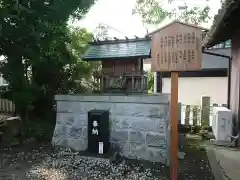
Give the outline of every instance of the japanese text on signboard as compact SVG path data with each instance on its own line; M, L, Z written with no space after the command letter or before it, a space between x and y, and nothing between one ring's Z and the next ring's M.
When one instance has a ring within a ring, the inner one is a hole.
M152 71L177 71L196 70L200 69L201 65L201 32L194 29L187 29L183 32L179 31L171 31L171 26L159 32L157 32L158 34L152 37L152 65ZM179 25L182 26L184 25ZM169 32L168 29L169 28Z

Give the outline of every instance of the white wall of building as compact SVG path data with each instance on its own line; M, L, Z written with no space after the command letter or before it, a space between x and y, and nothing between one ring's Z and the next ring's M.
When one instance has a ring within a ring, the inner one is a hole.
M190 105L200 105L201 103L201 96L210 96L211 98L211 105L212 103L221 104L227 104L227 90L228 84L227 77L180 77L179 80L179 102ZM171 91L171 78L163 78L163 87L162 92L165 93L170 93Z
M147 59L143 60L143 70L146 71L151 71L151 59Z
M211 104L215 103L218 104L227 104L227 94L228 82L227 77L180 77L179 80L179 102L184 103L182 104L196 105L200 105L201 103L201 97L202 95L211 97ZM170 93L171 91L171 79L169 78L163 78L163 85L162 92L165 93ZM144 70L146 71L150 71L151 69L151 63L150 59L146 59L145 61L144 59ZM154 91L156 94L156 74L155 72L154 85Z

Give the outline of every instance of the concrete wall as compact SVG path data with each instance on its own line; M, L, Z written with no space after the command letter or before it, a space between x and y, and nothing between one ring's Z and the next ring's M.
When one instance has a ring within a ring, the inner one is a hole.
M179 100L182 104L193 105L201 105L201 96L210 96L211 104L215 103L218 104L227 104L227 94L228 82L227 77L180 77L179 80ZM171 91L171 78L163 78L163 87L162 92L165 93L170 93Z
M53 139L53 143L58 146L63 146L71 148L78 151L82 151L87 149L88 140L87 139L88 133L87 129L88 123L88 117L87 112L94 109L109 110L110 112L110 122L111 126L110 131L110 137L112 146L118 146L123 155L129 158L136 158L158 162L158 161L168 163L169 158L169 153L168 149L169 145L169 128L168 124L169 104L169 95L165 95L157 95L149 96L145 95L141 96L83 96L75 95L57 95L55 98L57 102L57 120Z

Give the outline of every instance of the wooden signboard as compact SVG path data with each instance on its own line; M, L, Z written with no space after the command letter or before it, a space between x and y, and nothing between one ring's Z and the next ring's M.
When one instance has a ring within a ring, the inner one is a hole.
M201 69L202 53L201 42L202 32L200 28L182 23L174 22L158 30L152 34L152 48L151 53L152 59L151 64L151 68L153 72L162 71L192 71Z
M178 74L179 71L192 71L201 69L202 55L202 47L201 45L202 29L194 26L178 22L174 22L158 30L152 34L152 47L151 51L152 55L151 66L151 71L156 72L171 71L171 101L170 105L171 129L170 162L171 170L171 180L178 180L178 139L179 135L178 130Z

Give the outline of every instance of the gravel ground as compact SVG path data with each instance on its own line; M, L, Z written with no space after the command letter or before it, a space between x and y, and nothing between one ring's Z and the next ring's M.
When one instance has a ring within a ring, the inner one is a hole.
M108 158L104 158L84 156L82 154L73 152L68 149L61 149L54 152L49 145L43 145L35 144L35 145L6 149L0 151L0 180L95 180L93 179L102 180L169 180L169 168L159 163L152 163L136 160L130 160L124 159L120 164L111 164ZM180 162L180 167L179 180L214 180L206 158L205 152L203 151L190 148L187 153L186 159Z
M1 163L2 168L0 168L0 179L3 180L68 180L115 180L126 180L124 179L133 180L143 180L147 179L152 180L165 180L169 178L164 176L164 170L169 170L165 166L161 165L159 169L159 164L151 164L151 168L147 162L140 161L137 163L133 163L127 159L118 164L112 164L109 159L105 158L83 156L79 153L72 152L70 149L61 149L57 152L53 152L50 147L46 146L41 146L37 149L34 149L29 152L15 152L15 149L6 149L0 152L0 158L3 159Z

